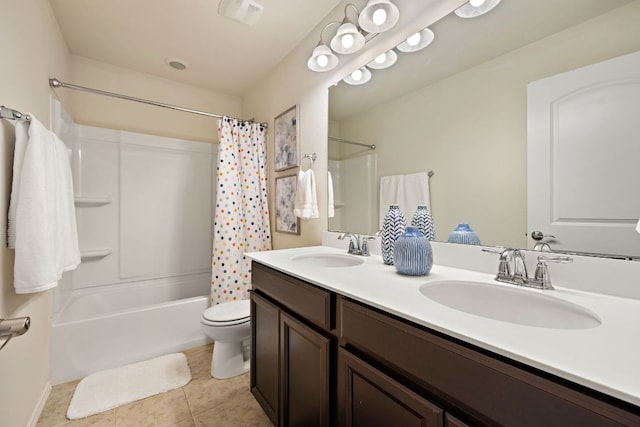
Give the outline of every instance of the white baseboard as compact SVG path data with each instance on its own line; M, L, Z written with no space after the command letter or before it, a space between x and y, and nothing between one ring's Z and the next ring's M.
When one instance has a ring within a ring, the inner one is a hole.
M43 411L47 401L52 389L51 381L48 381L45 386L41 394L40 398L28 424L29 427L35 427Z

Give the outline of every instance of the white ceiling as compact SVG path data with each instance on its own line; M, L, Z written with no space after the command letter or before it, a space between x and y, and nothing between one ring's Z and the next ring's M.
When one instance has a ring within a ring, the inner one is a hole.
M342 0L256 0L265 7L259 22L251 27L218 15L219 0L49 0L69 49L72 54L190 84L228 94L241 96L264 77L298 45L309 33ZM188 64L187 70L178 71L165 64L165 58L180 58Z
M220 0L49 0L71 53L99 61L241 97L278 65L342 0L255 0L264 6L264 13L256 25L250 27L217 14ZM472 19L462 19L452 14L431 26L436 36L435 41L425 50L411 54L399 54L398 63L388 70L373 70L374 78L366 85L366 91L346 87L341 95L333 88L330 107L334 120L348 115L352 108L362 109L394 96L389 86L405 93L448 76L620 6L637 0L503 0L493 11L484 16ZM165 58L180 58L188 64L187 70L178 71L165 64ZM392 86L382 82L381 75L396 82ZM365 4L365 0L356 0L357 5ZM347 109L346 100L352 104Z

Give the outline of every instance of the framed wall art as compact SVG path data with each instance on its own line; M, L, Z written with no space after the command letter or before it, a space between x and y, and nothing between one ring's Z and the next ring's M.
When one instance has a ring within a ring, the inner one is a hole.
M295 105L275 118L274 128L275 138L275 171L279 171L295 167L299 165L298 143L299 126L298 107L299 106Z
M276 232L295 234L300 234L300 219L294 215L294 204L296 195L297 181L297 175L289 175L291 176L276 177L275 199L276 201Z

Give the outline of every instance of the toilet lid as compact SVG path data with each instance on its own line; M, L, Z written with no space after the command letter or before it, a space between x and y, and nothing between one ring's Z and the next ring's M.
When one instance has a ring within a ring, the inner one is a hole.
M222 323L239 323L239 321L245 321L249 319L250 315L250 300L240 300L238 301L231 301L215 305L207 309L203 314L203 318L209 322Z

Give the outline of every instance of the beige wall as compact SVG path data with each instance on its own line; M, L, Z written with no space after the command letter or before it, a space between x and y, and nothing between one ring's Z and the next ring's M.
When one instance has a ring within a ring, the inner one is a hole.
M339 123L342 138L371 142L377 145L379 176L435 170L431 183L432 207L438 240L446 239L449 232L460 222L470 222L485 244L523 247L527 245L527 232L526 87L529 82L624 54L640 50L640 2L636 2L426 87L402 98L377 107L352 119Z
M217 142L217 118L208 117L84 92L61 88L56 89L56 93L69 92L70 101L62 104L77 123L100 127L113 128L142 133L207 142ZM235 117L242 117L241 101L240 97L223 94L159 77L127 69L72 55L70 64L71 72L69 83L197 110Z
M44 403L49 389L49 352L50 334L49 330L51 298L50 291L27 295L16 295L13 286L13 251L6 248L6 237L7 211L11 185L14 139L13 123L0 119L0 162L2 172L0 176L0 244L0 318L31 316L32 327L25 335L13 339L0 353L0 426L25 426L35 423L39 410ZM31 112L48 127L49 121L49 96L48 77L53 74L67 78L67 49L53 16L48 0L0 0L0 60L2 67L0 82L0 104L26 112Z

